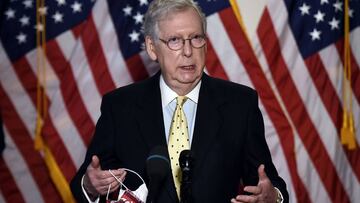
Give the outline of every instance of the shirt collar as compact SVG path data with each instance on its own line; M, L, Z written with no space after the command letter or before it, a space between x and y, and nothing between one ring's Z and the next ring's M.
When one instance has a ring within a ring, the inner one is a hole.
M160 87L162 103L162 108L163 108L173 101L177 96L178 96L176 92L171 89L165 82L163 77L161 74L160 79ZM200 80L193 90L191 90L188 94L184 95L186 96L191 100L197 104L198 102L199 93L201 85L201 80Z

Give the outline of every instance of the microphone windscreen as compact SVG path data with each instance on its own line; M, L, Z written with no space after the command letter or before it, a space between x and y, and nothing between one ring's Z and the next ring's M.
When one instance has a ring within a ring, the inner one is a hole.
M146 161L146 167L147 173L149 180L149 191L147 199L147 202L155 202L161 186L163 182L168 174L170 170L170 162L168 158L167 157L167 148L164 146L155 146L151 151Z
M151 151L147 159L147 165L146 163L147 171L148 175L150 178L155 176L159 178L165 178L169 170L170 164L169 160L166 155L167 155L167 148L164 146L155 146Z

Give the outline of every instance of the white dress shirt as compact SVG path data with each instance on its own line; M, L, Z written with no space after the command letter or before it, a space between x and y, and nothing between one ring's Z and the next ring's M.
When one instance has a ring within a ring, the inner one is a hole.
M162 76L160 76L160 86L162 106L164 122L165 132L167 142L168 143L170 130L171 122L176 106L176 101L177 93L172 90L165 82ZM190 145L191 146L193 135L197 107L199 94L201 84L201 80L195 87L192 91L185 95L180 95L188 97L187 101L183 105L184 112L186 117L189 132L188 133L189 137Z

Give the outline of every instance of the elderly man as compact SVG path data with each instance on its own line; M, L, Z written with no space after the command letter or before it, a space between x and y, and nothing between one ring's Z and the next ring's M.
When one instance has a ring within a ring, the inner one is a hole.
M97 201L109 192L115 191L119 186L119 181L124 181L125 185L134 188L133 179L129 179L124 168L131 169L146 178L146 160L152 148L159 145L166 146L168 150L166 155L170 160L169 174L158 192L155 203L179 202L180 180L181 174L178 161L180 151L187 149L192 150L195 161L191 188L193 202L199 203L210 202L288 202L288 196L285 183L279 176L272 162L270 153L265 140L262 116L258 106L258 98L255 91L245 86L209 77L204 72L207 48L206 41L206 18L197 5L191 0L153 0L145 16L144 31L146 50L151 59L159 63L161 71L147 80L117 89L104 96L101 108L102 114L97 124L95 134L83 164L74 178L71 185L73 192L78 202ZM245 185L244 191L239 191L241 184Z

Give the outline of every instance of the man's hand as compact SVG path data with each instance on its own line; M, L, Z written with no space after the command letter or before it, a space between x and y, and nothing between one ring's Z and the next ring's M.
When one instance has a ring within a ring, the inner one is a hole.
M277 192L275 188L273 186L270 180L267 176L264 170L264 165L260 165L258 169L259 181L257 185L258 186L247 186L244 188L244 192L245 191L253 194L249 195L239 195L232 199L231 200L232 203L275 203L276 201L277 196Z
M107 193L109 185L111 184L111 186L110 193L114 191L118 188L120 184L119 183L112 175L109 171L101 169L99 158L95 155L94 155L91 162L87 168L84 178L84 188L89 195L92 200L96 199L99 195L104 195ZM122 181L125 179L126 171L122 169L119 169L115 170L111 170L111 171L118 179Z

